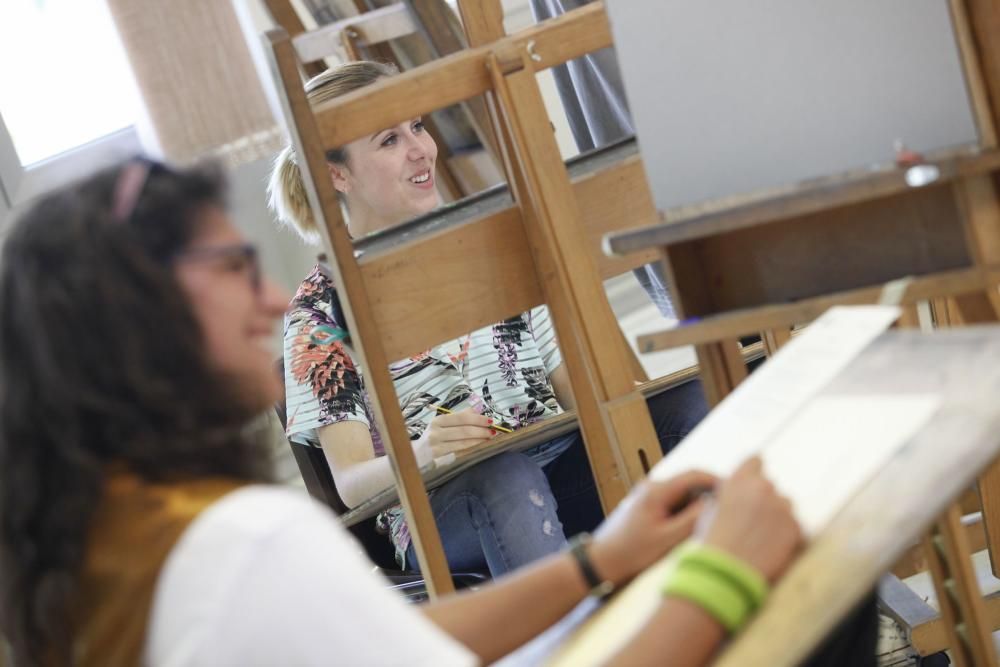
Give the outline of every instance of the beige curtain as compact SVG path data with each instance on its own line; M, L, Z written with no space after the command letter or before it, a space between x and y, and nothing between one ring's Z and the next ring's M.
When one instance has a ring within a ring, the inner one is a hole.
M232 3L228 0L107 0L129 58L146 111L147 121L139 131L151 150L174 162L183 163L210 156L233 166L272 154L284 144L283 134L274 118L259 79Z

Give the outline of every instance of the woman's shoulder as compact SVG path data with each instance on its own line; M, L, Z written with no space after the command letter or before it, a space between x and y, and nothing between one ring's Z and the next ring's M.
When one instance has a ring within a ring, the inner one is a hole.
M346 321L334 281L328 270L318 263L312 269L300 283L292 300L286 317L288 323L320 320L333 324L339 328L346 330Z
M223 497L201 515L179 542L161 573L147 636L146 659L151 664L326 664L332 652L345 664L474 664L474 657L412 608L395 599L364 556L360 546L327 508L311 500L305 493L287 488L248 486ZM381 645L370 641L371 631L381 624L400 629L399 644Z
M309 272L300 283L292 300L292 308L304 306L317 302L329 302L336 294L336 287L331 275L317 263Z
M308 523L329 528L334 534L341 534L348 542L352 539L342 529L331 510L313 499L301 488L272 485L254 484L242 487L224 496L210 506L195 519L177 544L181 548L186 543L202 544L203 540L216 541L221 545L269 539L275 532L292 523Z

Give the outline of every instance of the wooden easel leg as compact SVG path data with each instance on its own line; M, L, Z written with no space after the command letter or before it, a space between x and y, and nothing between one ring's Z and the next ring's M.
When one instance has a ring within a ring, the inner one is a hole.
M561 290L558 279L553 271L538 271L551 315L559 337L560 348L573 390L581 431L584 435L584 444L604 512L609 513L627 494L630 486L625 464L619 448L608 425L608 419L596 392L591 389L594 385L580 337L575 329L567 333L557 327L572 321L572 312L564 298L551 298ZM493 120L493 125L500 142L501 154L504 159L504 170L514 193L529 193L529 187L524 170L516 167L516 157L510 129L503 119L495 93L486 94ZM467 28L478 26L483 33L476 36L470 34L470 41L483 40L499 31L495 21L479 14L494 3L488 2L483 5L477 5L468 17L463 13ZM534 222L532 206L527 205L522 208L523 222L529 231ZM535 254L536 264L544 259ZM577 387L589 388L578 392Z
M925 550L934 582L942 618L945 622L953 665L957 667L990 667L998 664L991 629L986 622L985 605L976 579L967 538L961 522L961 509L954 503L944 514L925 539Z
M648 382L649 378L640 360L629 344L623 331L619 330L621 337L621 344L627 355L629 360L629 365L635 381L641 383Z
M584 234L580 233L578 205L548 120L547 112L527 52L515 50L491 55L490 69L495 91L496 113L513 192L523 217L524 226L560 342L576 337L574 354L564 354L591 463L600 491L604 474L617 474L617 479L609 479L607 486L636 483L644 474L642 460L651 465L659 456L658 442L644 401L635 393L635 381L627 360L620 330L612 312ZM597 432L598 425L584 419L588 407L581 398L592 404L595 399L604 418L605 435ZM617 472L600 466L594 454L620 463ZM593 444L606 442L612 451L601 454ZM602 502L607 512L615 505L602 493Z
M1000 206L994 182L987 174L962 179L953 185L955 200L961 213L970 256L978 266L1000 263ZM983 517L992 569L995 575L1000 573L1000 463L994 463L978 480ZM967 324L990 323L1000 320L1000 294L995 287L984 292L962 295L954 299L959 318Z
M747 369L738 344L735 340L695 345L701 377L706 399L710 407L714 407L719 403L743 380L747 377Z
M279 92L287 117L291 119L289 129L306 183L311 205L329 254L336 284L341 287L340 296L351 330L366 340L355 348L359 363L367 372L366 381L374 402L377 424L386 442L386 452L393 470L401 501L409 523L414 545L431 597L452 592L454 587L434 517L399 405L394 385L388 371L390 360L386 358L351 240L329 177L317 126L302 85L296 56L290 39L284 31L268 33L272 68L281 84Z
M898 328L909 329L920 329L920 321L917 304L901 305L902 313L895 326Z
M606 409L609 425L617 438L628 442L639 443L634 447L622 448L622 456L628 477L634 483L644 478L652 467L662 458L662 452L658 445L658 439L654 426L650 419L645 397L638 391L607 404Z
M764 346L766 355L770 357L777 353L777 351L791 339L791 328L783 328L779 329L769 329L760 333Z
M978 482L979 497L992 570L995 576L1000 572L1000 524L998 520L1000 516L1000 462L995 462L979 477Z
M993 463L978 480L978 487L992 570L995 575L1000 576L1000 463ZM969 294L956 297L954 301L962 321L970 324L996 322L998 317L993 294Z

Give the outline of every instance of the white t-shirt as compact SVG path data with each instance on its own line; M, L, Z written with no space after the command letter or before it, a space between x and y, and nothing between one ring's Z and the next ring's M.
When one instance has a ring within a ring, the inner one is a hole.
M150 617L145 659L152 666L174 666L387 665L465 666L478 664L477 657L392 592L363 554L360 547L328 510L295 490L252 485L221 498L192 522L169 555L159 578Z

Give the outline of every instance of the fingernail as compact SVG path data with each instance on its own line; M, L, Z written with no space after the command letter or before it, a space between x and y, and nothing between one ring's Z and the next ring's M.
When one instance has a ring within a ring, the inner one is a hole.
M491 418L488 419L488 424L493 424L493 419Z
M490 430L492 435L496 435L497 433L496 429L492 429L492 427Z

